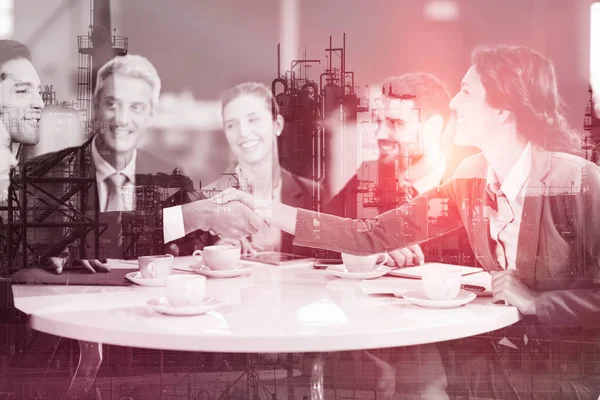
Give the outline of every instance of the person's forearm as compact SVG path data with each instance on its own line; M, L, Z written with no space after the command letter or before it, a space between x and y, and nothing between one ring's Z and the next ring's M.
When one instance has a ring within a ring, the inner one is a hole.
M208 223L208 217L213 214L214 208L212 202L209 199L201 200L181 205L185 235L199 230L208 231L209 228Z
M294 235L296 228L297 208L293 207L280 203L273 203L271 209L265 216L266 222L275 227L290 234Z
M549 291L539 293L535 300L535 309L538 319L542 325L567 326L587 324L596 324L600 319L600 288L594 288L592 289L570 289Z

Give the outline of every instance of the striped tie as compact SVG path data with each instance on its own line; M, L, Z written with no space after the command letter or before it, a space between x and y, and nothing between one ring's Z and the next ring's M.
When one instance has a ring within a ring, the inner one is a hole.
M107 198L106 211L128 211L132 210L132 202L126 200L129 200L127 195L128 191L126 185L128 179L123 173L116 173L107 178L106 177L107 189Z

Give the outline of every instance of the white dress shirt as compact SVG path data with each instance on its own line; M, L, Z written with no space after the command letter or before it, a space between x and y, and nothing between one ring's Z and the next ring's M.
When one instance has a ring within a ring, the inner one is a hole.
M96 146L97 137L94 137L91 148L92 159L95 166L100 212L105 212L106 210L108 198L108 189L106 181L107 178L119 172L128 178L128 182L124 185L131 193L131 195L125 196L129 204L125 205L127 209L122 211L130 211L135 209L135 170L137 154L137 150L134 150L132 158L122 170L118 171L101 156Z
M525 188L531 167L532 150L529 142L509 172L504 182L500 184L494 172L488 166L486 188L491 197L497 201L497 211L492 210L489 218L491 238L496 242L496 257L502 268L512 270L516 269L516 264L518 241L525 194Z

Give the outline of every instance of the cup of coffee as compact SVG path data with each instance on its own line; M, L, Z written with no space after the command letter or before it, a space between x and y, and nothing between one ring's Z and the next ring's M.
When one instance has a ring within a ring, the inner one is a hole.
M380 266L386 263L389 257L386 253L380 254L376 254L365 256L359 256L342 253L342 257L343 263L346 268L349 272L353 272L357 273L364 272L368 272L372 270L376 267ZM377 261L379 257L383 257L381 261Z
M166 297L170 305L174 307L187 307L191 306L202 305L204 301L206 288L206 277L198 275L189 275L184 274L180 275L170 275L165 280Z
M140 271L143 278L148 279L163 279L171 274L174 259L173 255L168 254L164 255L143 256L138 257L138 262Z
M198 262L198 256L202 256L202 262L213 270L230 270L235 268L239 265L241 256L241 247L229 245L215 245L213 246L207 246L201 251L197 249L194 253L194 260Z
M450 266L438 265L425 265L422 270L422 280L423 286L426 296L432 300L452 300L458 295L461 285L461 281L462 275L461 271Z

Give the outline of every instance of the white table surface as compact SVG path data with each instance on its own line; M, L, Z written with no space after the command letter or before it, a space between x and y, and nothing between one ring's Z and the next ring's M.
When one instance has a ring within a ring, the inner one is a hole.
M73 339L126 346L172 350L227 352L312 352L368 349L423 344L467 337L502 328L518 321L521 317L515 307L491 304L491 298L479 298L463 307L445 310L426 309L412 305L405 300L388 295L365 295L359 282L339 279L322 270L316 270L309 265L279 267L259 264L246 276L227 279L207 279L207 295L222 300L225 305L204 315L189 317L166 316L153 311L145 304L149 298L165 296L165 289L135 286L126 287L13 285L16 308L30 316L31 327L36 330ZM399 289L415 287L419 281L384 276L378 280L387 287L397 284ZM176 258L177 268L192 264L191 257Z

